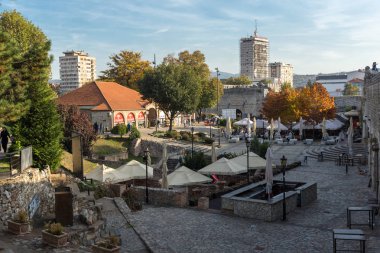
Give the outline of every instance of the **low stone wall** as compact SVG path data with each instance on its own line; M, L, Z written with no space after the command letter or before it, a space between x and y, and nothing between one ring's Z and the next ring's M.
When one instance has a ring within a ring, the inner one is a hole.
M31 168L25 170L19 175L12 178L0 180L0 222L4 225L6 225L8 219L13 218L20 210L24 210L28 211L29 215L33 216L36 214L39 216L44 216L51 213L54 213L55 204L54 191L50 181L50 171L49 169L41 171L35 168Z
M306 206L317 199L317 183L308 183L300 187L296 188L296 190L298 194L298 201L297 206L300 207Z
M186 190L184 189L180 189L170 190L158 188L148 188L149 204L161 206L169 206L184 207L188 205L188 194ZM145 187L142 187L136 186L133 188L137 191L138 195L138 201L143 202L141 203L145 202Z
M127 160L128 158L128 151L127 151L116 154L110 155L97 155L93 154L92 157L92 159L96 160L113 161Z
M153 141L149 140L145 140L141 139L140 141L138 140L134 140L129 148L130 152L135 155L143 156L144 154L144 149L145 151L147 147L150 151L150 155L154 157L161 157L163 152L163 144L160 142ZM180 146L176 146L168 144L167 146L167 150L168 154L179 154L184 148Z
M244 198L234 198L233 206L234 214L243 217L258 219L268 221L274 221L282 217L283 207L283 201L282 194L272 198L270 202L262 200L256 200ZM291 191L286 193L285 202L286 200L286 209L287 213L288 213L296 209L297 205L297 192Z

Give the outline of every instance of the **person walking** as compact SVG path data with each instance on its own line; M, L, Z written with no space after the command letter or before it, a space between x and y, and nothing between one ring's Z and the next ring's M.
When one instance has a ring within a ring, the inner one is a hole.
M10 137L9 133L6 128L3 128L3 129L0 134L1 141L1 145L4 151L5 154L7 151L7 149L8 141Z

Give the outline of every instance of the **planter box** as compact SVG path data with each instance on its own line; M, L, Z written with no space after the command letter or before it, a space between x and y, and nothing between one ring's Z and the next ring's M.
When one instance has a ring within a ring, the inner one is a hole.
M66 233L61 234L63 235L56 235L49 233L45 230L43 230L42 233L42 239L43 243L45 243L53 247L57 247L56 248L65 246L67 244L68 238L68 234Z
M9 220L8 223L8 231L12 233L17 235L21 235L24 234L29 233L29 223L20 223Z
M103 248L103 247L97 245L93 245L92 248L92 252L97 253L120 253L120 247L118 246L112 249Z

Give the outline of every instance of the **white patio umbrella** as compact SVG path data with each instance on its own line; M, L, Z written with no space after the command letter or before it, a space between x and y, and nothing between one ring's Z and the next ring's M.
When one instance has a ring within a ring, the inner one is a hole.
M266 167L266 160L262 158L256 154L252 152L249 152L249 170L265 169ZM246 153L231 159L230 160L244 167L247 167L247 157Z
M122 174L124 178L129 178L126 180L135 179L145 179L146 177L146 165L139 162L135 160L131 160L130 162L121 166L116 169L118 171ZM149 166L148 167L148 178L153 178L153 168Z
M245 118L241 120L233 123L235 125L243 126L247 126L249 121L249 124L252 124L253 122L247 118Z
M168 179L167 170L168 172L167 163L167 158L168 160L167 151L167 145L165 142L163 145L163 149L162 166L162 179L161 184L162 188L167 189L168 187Z
M211 164L206 166L198 171L199 173L209 175L213 174L220 175L235 175L245 173L247 173L247 168L240 165L224 157Z
M116 183L117 182L126 181L125 179L124 181L124 176L118 172L118 171L103 164L96 166L95 169L85 175L85 177L88 179L92 179L101 182L105 182L107 181Z
M353 144L353 120L351 116L350 119L350 125L348 129L348 137L347 141L349 154L352 155L353 155L353 146L352 148Z
M270 127L270 135L269 140L273 140L273 139L274 135L273 137L274 131L274 122L272 117Z
M257 125L256 127L257 122L256 121L256 117L254 117L253 120L253 135L256 136L256 131Z
M250 138L251 136L251 126L253 123L250 119L250 115L248 112L248 114L247 118L248 116L247 129L247 137Z
M281 125L281 121L280 117L278 117L277 125L277 129L280 133L281 129L282 131L281 127L282 123Z
M212 182L212 179L192 170L184 166L182 166L177 169L168 175L168 185L171 186L186 186L196 184Z
M302 140L303 130L303 121L302 117L300 117L299 128L299 132L300 140Z
M323 138L327 138L328 136L328 134L326 128L326 120L327 119L323 118L322 125L322 134Z
M227 118L226 127L226 132L228 138L231 134L232 132L231 122L231 118L229 117Z
M217 160L216 150L215 146L215 142L212 142L211 153L211 159L212 163L216 162Z
M266 191L267 194L269 199L271 194L272 193L273 177L273 171L272 167L273 155L272 151L270 147L268 147L265 157L266 157L266 169L265 173Z

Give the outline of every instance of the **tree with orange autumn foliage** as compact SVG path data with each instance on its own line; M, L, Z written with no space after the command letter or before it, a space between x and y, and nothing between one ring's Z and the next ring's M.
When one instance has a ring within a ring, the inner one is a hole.
M281 122L287 123L299 120L300 117L310 122L317 123L322 122L323 118L329 119L334 117L335 113L335 109L334 100L329 94L323 85L319 83L314 83L314 84L306 86L300 89L295 89L285 84L278 93L271 91L268 93L264 101L261 111L268 119L281 117Z

